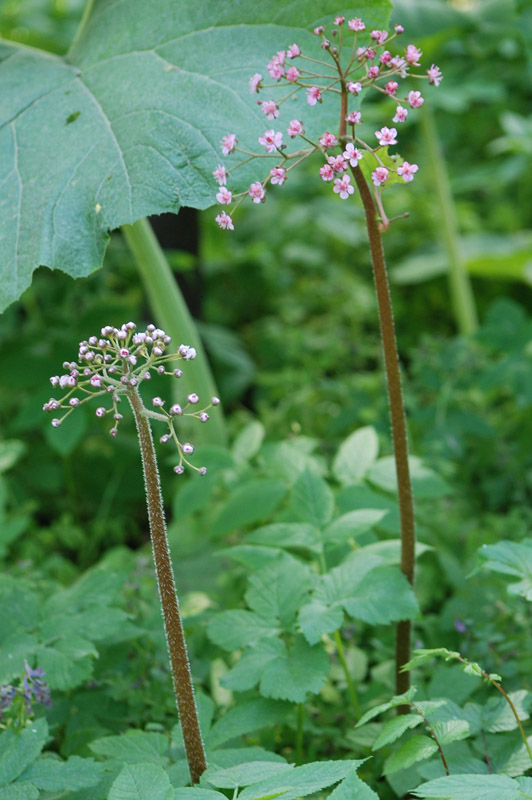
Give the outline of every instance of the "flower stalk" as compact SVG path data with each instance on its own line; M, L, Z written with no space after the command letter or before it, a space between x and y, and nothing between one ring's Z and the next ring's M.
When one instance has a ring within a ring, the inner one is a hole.
M150 425L141 397L135 387L128 387L127 398L134 414L140 446L152 547L171 668L174 689L192 784L198 783L201 775L207 767L206 756L201 734L187 649L171 562L157 462Z

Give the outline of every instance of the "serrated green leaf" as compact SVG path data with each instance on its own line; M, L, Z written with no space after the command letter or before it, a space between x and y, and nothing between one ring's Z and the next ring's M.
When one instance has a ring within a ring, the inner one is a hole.
M364 800L379 800L378 795L365 783L358 777L355 768L352 768L341 783L337 786L329 796L329 800Z
M281 720L291 711L292 707L290 703L259 697L239 704L229 710L213 725L206 738L207 747L215 748L226 742L243 735L258 730Z
M403 733L412 728L415 727L423 722L422 717L418 714L405 714L396 717L386 722L374 743L371 750L377 750L384 746L393 742L400 737Z
M375 525L377 525L388 512L386 510L374 509L357 509L340 516L333 520L324 531L323 536L325 542L342 542L352 537L356 537L369 530Z
M277 479L259 478L248 482L234 491L222 507L211 529L211 535L219 536L245 525L258 522L267 518L281 501L287 490L285 483Z
M25 769L39 756L48 735L48 727L45 719L40 719L30 723L26 728L16 733L11 730L4 730L0 735L0 786L10 783L20 776Z
M327 483L318 475L307 468L303 471L294 485L291 497L291 504L294 510L301 519L319 528L324 526L331 520L334 507L334 500L332 492Z
M343 604L344 609L353 617L360 619L370 624L388 624L394 621L413 618L418 614L419 609L415 595L407 580L397 567L378 567L360 581L356 590L351 597L344 599Z
M423 735L414 735L409 739L395 752L386 760L383 771L386 776L399 770L406 769L419 761L426 760L437 751L438 747L432 739Z
M461 774L442 777L421 785L411 792L416 796L425 798L440 798L450 800L517 800L520 796L520 788L517 781L502 775L495 775Z
M230 558L242 564L252 570L260 569L265 567L281 555L281 551L271 547L243 544L221 549L215 554L220 557Z
M341 445L333 461L332 470L335 477L342 485L354 484L363 478L369 468L375 461L378 455L379 444L375 429L368 426L359 429L352 433Z
M482 728L491 733L514 730L518 727L514 714L510 706L504 697L494 697L489 699L482 709ZM519 690L508 694L511 700L521 721L529 720L529 711L532 695L526 690Z
M66 761L49 757L36 759L21 775L19 780L30 782L42 791L53 792L75 791L98 784L103 774L104 769L103 765L96 762L91 758L81 758L77 756L72 756Z
M14 678L20 676L24 668L24 660L31 656L37 649L38 645L36 637L21 632L12 634L3 641L0 650L0 685L7 684Z
M410 456L409 463L413 490L417 499L432 499L449 495L450 489L446 482L432 470L427 467L418 457ZM379 487L389 492L397 492L397 478L395 460L393 456L389 456L380 459L374 463L367 473L367 480Z
M352 768L356 769L363 761L344 760L346 761L333 761L315 762L294 768L281 774L279 778L273 777L250 786L239 795L239 800L254 800L282 793L283 800L293 800L322 790L345 778Z
M293 765L267 761L260 761L256 762L250 762L225 769L209 768L202 776L202 783L208 783L217 788L233 789L239 787L243 787L251 785L272 777L276 778L278 777L282 780L284 772L293 769Z
M306 549L313 553L320 553L322 548L319 532L315 527L307 523L274 523L274 524L263 526L244 537L247 542L281 548L290 549Z
M358 728L365 724L372 719L390 709L402 705L409 705L417 691L416 687L412 686L408 691L400 695L395 695L390 701L378 705L368 710L361 718L358 722L355 727Z
M244 691L253 687L259 682L266 667L273 660L286 657L284 644L278 639L274 638L262 639L254 645L246 649L237 664L222 677L220 682L223 687L237 691Z
M309 693L317 693L326 682L329 670L329 658L321 646L310 646L302 636L298 634L292 647L268 662L263 671L260 683L260 691L263 696L300 703L305 701Z
M256 613L268 618L279 620L283 628L288 629L292 624L296 614L303 601L307 596L312 584L313 577L309 566L285 553L280 558L272 562L251 576L245 598L248 604Z
M207 789L196 786L191 787L181 787L174 790L174 794L173 796L174 800L227 800L226 796L222 793L211 789Z
M309 602L301 607L298 617L298 622L305 637L310 644L316 644L324 634L328 634L340 629L343 623L344 615L342 607L338 605L334 606L329 606L320 599L314 598Z
M414 651L413 658L403 666L402 671L405 671L413 669L440 657L444 658L446 661L457 659L460 655L457 651L451 651L445 648L436 648L432 649L419 649Z
M164 765L168 763L168 751L170 743L167 737L157 733L137 730L129 730L125 735L104 737L93 741L89 744L90 750L97 755L131 764L139 764L154 763Z
M275 636L281 631L274 617L262 616L254 612L246 610L227 610L212 617L207 626L207 633L212 642L229 651L236 650L255 643L264 637Z
M479 551L480 558L485 561L484 568L503 574L515 576L521 579L518 583L511 584L508 588L508 593L519 595L532 602L532 539L526 539L519 543L508 541L501 541L493 545L484 545Z
M457 719L458 720L435 721L431 723L434 733L440 745L447 745L453 742L467 738L471 733L469 723L463 719Z
M134 763L125 765L113 783L107 800L174 800L174 789L171 785L168 775L161 766L151 763Z

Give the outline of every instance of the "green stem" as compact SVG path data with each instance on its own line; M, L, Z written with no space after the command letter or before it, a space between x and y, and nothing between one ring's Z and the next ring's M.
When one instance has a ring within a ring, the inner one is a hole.
M401 526L401 569L413 587L415 580L415 525L414 508L408 457L408 442L398 353L389 285L380 229L375 205L369 188L360 167L354 167L352 171L362 200L365 212L378 305L382 345L384 353L394 452L398 486L398 496ZM411 639L411 620L403 620L397 624L395 661L396 677L396 694L403 694L410 686L409 672L401 672L401 667L410 659ZM400 708L406 712L408 707Z
M301 765L303 762L303 745L304 723L305 708L303 703L299 703L297 706L297 724L296 735L295 758L296 765Z
M339 658L343 668L347 684L349 694L356 719L360 719L361 715L360 707L355 687L351 677L343 645L339 631L337 629L334 633L335 642Z
M130 225L122 225L122 232L126 242L135 260L144 284L151 308L159 325L165 329L178 347L181 342L195 347L198 357L187 364L187 371L180 380L180 388L184 394L194 391L199 395L201 401L206 403L208 398L218 394L198 332L162 249L159 244L148 220L143 218ZM208 424L201 427L201 433L209 443L225 445L227 441L224 419L221 413L211 416Z
M431 109L425 104L421 117L421 127L425 149L429 156L434 178L433 183L434 193L438 203L438 223L449 264L449 282L451 301L458 328L461 334L466 335L473 333L478 325L477 313L471 284L461 252L459 234L450 182L440 140Z
M180 614L169 549L161 491L159 481L157 463L149 421L144 414L144 407L138 391L131 387L126 393L133 411L136 423L141 453L152 546L159 592L170 659L174 689L192 784L198 783L201 775L207 767L205 752L200 729L184 632Z

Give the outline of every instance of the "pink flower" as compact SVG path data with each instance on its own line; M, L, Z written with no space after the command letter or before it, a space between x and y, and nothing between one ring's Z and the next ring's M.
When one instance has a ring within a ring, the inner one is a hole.
M363 153L350 142L346 146L343 156L349 163L353 167L358 166L358 162L362 159Z
M339 173L343 172L347 169L347 165L344 159L343 155L339 154L335 156L328 156L328 164L332 167L334 171Z
M265 191L260 181L258 181L251 184L248 193L254 203L259 203L264 199L265 195Z
M386 50L379 56L379 60L382 65L386 65L390 63L392 59L392 57L391 53L387 50Z
M310 106L314 106L318 102L322 103L322 97L320 89L314 86L307 90L307 101Z
M229 155L235 148L237 140L236 138L236 134L230 134L223 137L221 141L223 155Z
M356 31L361 31L365 30L365 24L361 18L355 18L348 21L348 26L351 30Z
M438 66L433 64L427 72L429 79L429 83L434 85L439 86L443 76Z
M398 89L398 83L395 81L389 81L385 86L385 92L390 96L391 96L395 95Z
M398 35L404 33L404 28L402 25L398 24L397 23L394 27L395 33Z
M345 20L345 16L341 15L336 17L335 16L334 23L335 25L339 25L338 26L343 24Z
M324 148L328 149L334 147L338 144L338 140L333 134L329 132L325 132L320 139L320 143Z
M285 51L280 51L274 56L273 56L267 67L268 72L274 80L280 80L284 73L284 65L285 61L286 53Z
M339 194L341 199L347 199L349 195L354 193L354 187L350 184L351 179L349 175L345 174L341 179L339 178L334 180L334 184L333 191L338 194Z
M323 180L327 182L332 180L334 177L334 170L329 164L325 164L320 168L319 173Z
M405 182L409 182L413 180L414 175L418 170L418 164L411 164L405 160L402 165L397 168L397 174L402 177Z
M357 124L361 122L361 112L359 111L354 111L349 113L346 117L346 121L351 124Z
M275 167L270 170L271 182L273 184L278 184L280 187L285 182L287 173L285 168L280 167Z
M265 132L258 140L261 145L265 147L268 153L272 153L282 145L282 136L283 136L281 132L276 132L272 129Z
M298 135L304 132L303 126L301 122L297 120L291 120L289 126L287 130L288 135L292 138L294 138Z
M398 70L401 78L406 78L407 72L407 67L405 59L399 56L395 56L390 62L390 67L393 67Z
M98 388L102 386L102 381L100 376L96 374L91 377L90 380L91 385Z
M259 91L259 85L262 80L263 76L259 73L254 73L249 81L250 91L252 94Z
M232 192L228 190L222 186L216 196L217 201L221 204L230 205L232 201Z
M412 44L409 44L406 49L405 56L406 61L410 64L414 66L420 66L419 60L422 55L422 51L416 47Z
M374 79L379 76L380 70L378 66L377 66L371 66L368 71L368 76L370 79Z
M370 33L370 38L374 40L378 45L383 45L386 40L388 35L386 30L372 30Z
M298 79L300 75L299 70L294 66L292 66L287 69L286 74L286 79L291 82L296 82Z
M319 35L323 34L325 29L323 25L321 25L314 28L313 32L315 35Z
M393 122L397 123L405 121L408 115L408 109L398 104L395 115L393 118Z
M269 100L261 103L261 109L262 113L266 115L268 120L272 120L279 116L279 109L277 105L274 100Z
M212 173L217 182L221 186L226 184L226 168L222 165L218 165L216 169Z
M419 91L410 91L408 95L408 101L411 108L418 108L422 106L424 102L424 100Z
M375 135L379 141L379 145L384 146L397 144L397 130L394 128L389 129L388 127L384 126L381 130L375 131Z
M221 229L226 230L234 230L232 218L224 211L215 217L215 220Z
M106 411L107 410L103 407L98 407L95 412L96 416L98 417L102 417L105 415Z
M362 90L362 86L360 82L349 82L346 86L347 90L355 96L357 96Z
M384 167L377 167L372 173L372 178L373 184L377 187L383 185L388 177L389 173L388 169Z
M286 54L288 58L292 59L297 57L297 56L301 55L301 50L299 45L295 43L288 47L287 52Z

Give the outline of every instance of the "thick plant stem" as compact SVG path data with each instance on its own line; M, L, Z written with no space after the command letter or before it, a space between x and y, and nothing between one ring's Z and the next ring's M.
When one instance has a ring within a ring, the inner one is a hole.
M163 251L159 244L148 220L143 218L130 225L122 225L122 233L135 261L143 281L151 308L157 321L179 346L181 342L195 347L198 357L187 364L187 372L180 380L180 388L184 395L193 392L198 394L202 402L207 403L207 399L218 393L198 332ZM210 418L208 426L201 426L201 434L209 444L225 445L227 440L223 415L218 413Z
M452 192L441 145L431 109L425 104L421 116L421 126L424 148L428 154L434 178L434 192L439 208L439 218L442 241L446 250L449 264L449 284L452 306L458 328L461 334L466 335L474 333L478 325L476 306L470 279L464 263L460 248L460 240Z
M408 443L398 354L390 292L380 229L375 205L369 188L360 167L354 167L352 171L362 200L365 212L378 305L382 344L384 353L395 461L398 485L398 493L401 527L401 569L413 587L415 577L415 524L413 498L408 458ZM396 677L396 693L401 694L407 691L410 685L410 679L405 672L401 672L401 668L410 659L411 625L410 619L398 623L396 633L396 650L395 655Z
M136 389L129 388L127 394L135 418L141 451L152 546L171 667L174 688L192 784L198 783L201 775L207 767L205 752L200 729L186 644L179 608L170 555L156 458L150 424L144 413L144 406Z

